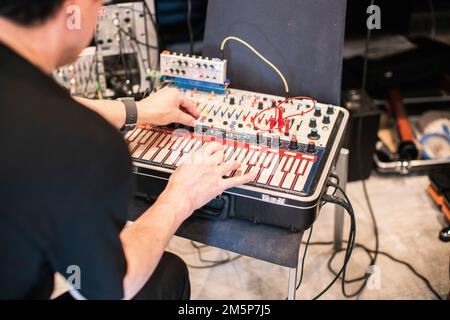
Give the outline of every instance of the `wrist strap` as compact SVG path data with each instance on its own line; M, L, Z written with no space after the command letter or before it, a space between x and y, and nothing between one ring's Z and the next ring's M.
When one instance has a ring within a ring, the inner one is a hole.
M137 107L136 103L133 98L120 98L119 100L124 104L126 112L126 116L125 123L121 130L130 130L134 128L137 123Z

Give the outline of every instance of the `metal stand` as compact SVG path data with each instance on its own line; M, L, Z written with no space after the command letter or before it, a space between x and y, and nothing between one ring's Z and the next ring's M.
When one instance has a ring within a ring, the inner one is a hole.
M297 275L297 268L289 268L288 290L288 292L287 300L295 300L296 293Z
M348 164L349 150L342 147L340 153L334 173L339 176L339 186L345 191L346 189L348 173ZM336 250L341 248L343 236L344 218L344 209L336 204L335 209L334 238L334 249ZM287 300L295 300L296 295L297 275L297 268L289 268L288 289L288 293Z
M339 186L345 191L346 189L348 173L348 167L349 149L342 148L338 159L335 172L339 177ZM344 210L341 206L335 205L335 211L334 234L334 249L337 250L341 249L342 241L343 237L344 219Z

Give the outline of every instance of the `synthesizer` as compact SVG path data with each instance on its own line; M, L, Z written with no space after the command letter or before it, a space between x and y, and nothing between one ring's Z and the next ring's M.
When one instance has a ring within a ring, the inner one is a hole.
M348 112L342 107L320 103L308 97L296 97L288 98L230 88L225 88L222 93L198 90L194 87L179 89L194 102L201 115L193 129L175 125L160 127L138 127L124 135L133 160L133 172L137 175L138 191L153 201L163 190L171 173L204 144L213 141L224 144L224 156L226 161L236 160L243 164L239 169L231 172L230 177L256 171L256 178L248 184L229 189L200 210L197 214L220 218L237 218L294 230L301 230L309 227L316 219L320 205L320 199L326 188L326 182L339 152L343 135L348 119Z

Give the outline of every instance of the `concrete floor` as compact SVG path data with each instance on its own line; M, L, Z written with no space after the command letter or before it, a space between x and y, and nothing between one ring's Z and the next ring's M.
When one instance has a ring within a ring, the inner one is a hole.
M450 288L449 266L450 262L450 243L443 243L438 238L438 233L442 226L439 217L439 212L432 204L425 191L429 181L426 176L401 177L381 177L374 174L369 180L367 185L379 227L380 239L380 249L410 263L422 274L428 278L433 286L443 298L447 298ZM236 261L210 269L190 269L193 299L282 299L286 297L287 291L288 272L285 268L246 257L242 257ZM371 279L370 288L366 288L358 299L434 299L423 283L406 268L382 256L377 261L376 276ZM332 251L331 246L310 246L306 260L303 283L297 293L297 299L310 299L323 289L333 277L327 268L327 261ZM348 193L357 217L357 241L372 248L374 244L371 220L363 196L362 183L356 182L348 184ZM326 205L315 224L311 241L327 241L333 238L333 205ZM203 265L198 259L196 251L187 240L176 237L171 242L168 250L180 255L189 265ZM362 250L355 250L348 268L348 278L363 274L369 260ZM202 249L203 257L207 259L222 259L226 257L226 252L212 247ZM326 299L343 299L339 281L321 298ZM341 265L342 259L338 257L335 262L336 269ZM348 291L352 292L356 286L348 286Z

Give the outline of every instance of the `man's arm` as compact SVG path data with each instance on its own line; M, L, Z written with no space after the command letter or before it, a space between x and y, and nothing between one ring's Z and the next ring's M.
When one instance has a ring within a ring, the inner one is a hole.
M203 206L226 189L249 182L255 178L255 173L226 179L222 178L228 173L239 168L241 163L233 162L223 163L224 149L222 145L217 143L208 143L183 164L177 168L170 178L167 186L154 205L132 224L124 229L120 235L128 266L126 275L124 279L124 299L130 299L143 287L155 269L161 257L171 238L183 221L191 215L193 211Z
M195 121L200 115L192 102L184 96L175 88L164 88L144 99L137 102L138 113L137 124L166 125L175 122L190 126L193 126ZM124 106L121 101L111 100L95 100L78 97L74 97L75 100L99 114L103 117L115 127L119 129L124 125L126 115Z

